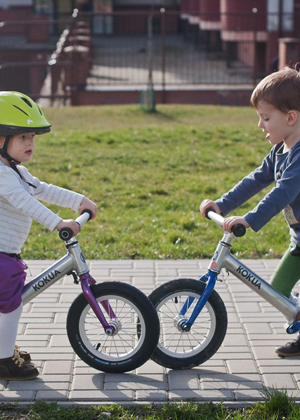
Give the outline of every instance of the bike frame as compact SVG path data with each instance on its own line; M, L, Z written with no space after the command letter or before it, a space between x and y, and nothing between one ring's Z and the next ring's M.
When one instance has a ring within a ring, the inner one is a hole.
M233 241L237 237L232 233L224 232L223 238L218 245L208 268L208 272L198 280L207 283L204 291L197 303L189 319L181 325L182 331L189 331L194 322L207 302L215 286L218 275L223 267L231 273L283 314L287 318L286 332L290 334L294 333L300 330L300 315L299 308L293 304L290 300L275 289L267 282L260 277L230 253ZM180 313L183 317L194 299L188 297ZM220 225L223 219L220 215L215 215L210 212L208 217Z
M79 245L78 241L73 237L70 241L66 241L67 254L25 285L22 292L22 301L24 305L32 300L63 277L73 273L79 278L82 290L88 302L108 335L113 335L115 327L107 322L105 317L90 289L90 285L97 283L89 274L89 269ZM109 314L111 318L116 318L116 317L108 301L103 301L102 304L107 314ZM88 220L88 216L84 216L85 213L76 220L81 226Z

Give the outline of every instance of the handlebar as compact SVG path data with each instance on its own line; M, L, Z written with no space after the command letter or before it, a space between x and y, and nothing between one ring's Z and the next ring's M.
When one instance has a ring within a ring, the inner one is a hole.
M85 209L78 218L75 219L75 220L79 225L81 227L88 221L90 220L92 216L92 212L89 210ZM59 232L59 236L61 240L66 241L70 240L74 235L72 230L69 228L62 228Z
M216 213L213 209L210 208L206 210L206 218L207 218L213 221L222 228L224 220L223 216L220 216L222 215ZM237 237L241 237L245 235L246 231L246 227L242 224L236 224L231 229L233 234Z

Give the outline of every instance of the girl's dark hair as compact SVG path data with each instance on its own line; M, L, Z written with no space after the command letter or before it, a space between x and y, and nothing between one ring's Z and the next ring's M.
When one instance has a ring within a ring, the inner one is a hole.
M284 69L266 76L255 88L251 96L251 104L256 108L260 100L263 100L269 103L282 112L286 113L291 110L295 110L300 111L300 63L297 63L294 68L285 67Z

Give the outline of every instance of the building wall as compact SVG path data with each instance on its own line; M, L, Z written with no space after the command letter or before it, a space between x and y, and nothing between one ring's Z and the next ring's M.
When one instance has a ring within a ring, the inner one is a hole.
M242 1L238 0L221 0L222 26L223 30L228 31L253 31L254 27L258 31L266 31L266 0L259 0L261 1L253 0Z
M32 95L38 95L43 84L46 74L46 62L47 54L42 51L27 51L18 50L14 51L1 51L0 56L1 62L6 64L0 72L0 90L12 90L30 93Z
M0 7L4 9L9 7L13 7L20 6L20 7L25 6L32 6L33 4L33 0L0 0Z
M19 23L11 25L9 24L4 25L1 29L1 36L8 35L22 35L26 33L26 22L33 17L33 11L32 7L25 7L21 6L23 7L4 9L0 9L0 20L5 22L10 21L19 21Z
M179 1L175 0L114 0L114 6L118 8L119 7L129 7L136 6L141 7L145 6L150 7L148 6L161 7L174 7L178 6Z
M113 33L117 35L122 34L147 34L149 10L149 7L132 7L126 7L126 15L124 15L125 9L121 7L115 7L113 17ZM177 13L171 13L174 12L178 12L177 8L168 8L166 13L163 15L160 11L160 9L154 9L153 24L153 33L161 33L162 25L162 19L164 19L165 33L178 33L179 21Z
M238 106L249 106L252 89L230 90L220 90L216 89L206 90L184 90L180 91L176 90L160 91L156 91L156 103L185 104L208 104L215 105ZM87 92L83 91L74 92L72 99L72 103L75 105L99 105L122 104L138 104L140 101L140 92L136 91L120 91L122 92L112 91L101 92L93 91Z
M198 4L200 5L199 10L202 16L201 15L201 20L206 21L219 21L220 19L220 0L203 0Z

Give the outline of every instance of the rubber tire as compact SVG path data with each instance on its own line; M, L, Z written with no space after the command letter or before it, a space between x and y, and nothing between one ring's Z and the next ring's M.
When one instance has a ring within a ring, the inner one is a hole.
M227 313L226 308L221 298L214 289L202 311L195 321L189 333L179 331L175 325L173 329L172 323L166 323L165 327L161 324L161 333L158 345L151 358L158 364L171 369L188 369L200 365L212 357L217 351L223 342L227 329ZM195 334L197 327L201 325L201 316L205 310L209 310L212 318L207 335L211 335L207 342L202 342L198 350L194 348L192 356L186 353L172 350L171 353L162 344L164 330L169 331L172 327L172 343L178 343L180 339L184 340L183 334L191 334L190 336L193 340L193 329ZM199 299L205 288L206 283L198 280L190 279L177 279L166 283L155 289L149 296L150 299L158 311L159 317L161 322L161 315L159 311L160 304L166 299L172 299L172 295L176 299L175 295L182 292L192 292ZM166 311L167 317L170 317L171 311ZM192 314L190 310L188 317ZM180 303L180 310L182 306Z
M159 326L159 322L156 310L151 302L144 293L132 286L124 283L111 281L93 285L90 288L95 298L98 299L104 296L113 296L123 298L134 305L139 311L137 320L138 324L141 319L144 324L144 335L141 334L141 329L137 330L137 324L131 326L134 333L134 339L143 340L138 347L126 359L126 354L122 359L115 355L113 356L114 360L108 360L110 356L106 357L105 353L101 353L94 347L96 343L91 343L87 337L88 344L91 348L89 349L85 343L84 337L81 337L80 324L82 328L86 325L85 318L81 319L83 311L91 310L93 317L93 329L95 326L95 321L99 323L99 338L102 334L103 340L108 340L112 338L106 335L100 322L90 307L83 293L76 298L70 307L67 318L67 332L70 343L76 353L85 363L98 370L110 373L121 373L133 370L145 363L151 356L157 344L160 331ZM104 310L102 311L109 323L109 318Z

